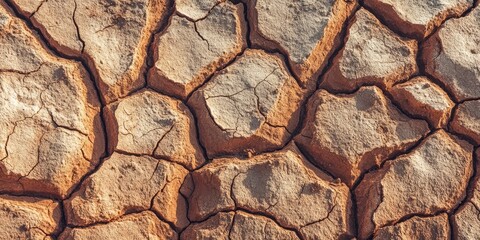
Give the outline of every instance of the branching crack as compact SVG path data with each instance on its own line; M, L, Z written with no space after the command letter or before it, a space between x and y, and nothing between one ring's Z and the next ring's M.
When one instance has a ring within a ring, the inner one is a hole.
M207 96L204 98L207 103L207 109L209 112L211 117L216 125L223 131L234 131L233 133L234 137L238 130L238 124L239 118L236 119L235 129L228 129L223 127L218 124L216 120L213 116L209 107L207 100L217 98L227 98L231 99L234 103L234 107L235 107L238 113L245 112L237 106L236 101L231 98L246 91L252 91L252 89L256 99L255 103L257 111L264 119L264 124L274 128L282 128L286 130L292 136L292 132L285 126L281 126L273 124L268 121L268 108L266 113L263 111L260 105L262 103L261 98L257 92L257 89L259 85L265 82L268 82L268 78L276 72L280 68L275 68L260 81L255 84L255 86L242 89L232 94L228 95L208 95L204 93Z
M276 126L270 123L267 118L267 114L261 107L261 97L257 92L258 85L266 80L268 82L267 78L277 70L275 69L254 87L250 88L244 89L231 95L225 96L219 95L206 97L205 100L210 98L223 97L230 98L245 91L253 89L253 92L256 98L256 106L257 110L265 119L265 124L274 127L283 127L291 136L290 141L296 135L303 134L298 132L302 129L302 122L306 120L303 114L296 129L292 132L285 126ZM86 63L85 56L80 56L70 58L48 45L48 39L42 35L41 31L32 24L31 19L42 7L49 0L42 0L39 4L35 11L28 16L23 18L29 27L39 32L41 40L47 43L46 45L55 50L54 53L60 57L81 61L83 66L86 68L96 88L97 95L99 96L101 102L102 98L99 91L97 81L92 73L92 71ZM9 144L10 138L15 132L17 126L20 122L32 117L42 110L46 110L50 117L54 127L62 128L67 130L74 131L84 136L88 136L88 134L84 131L73 128L74 127L60 125L55 119L54 115L43 103L42 92L40 95L40 99L42 102L42 106L34 115L15 122L11 131L7 136L4 148L5 148L6 157L0 159L1 161L9 157L7 144ZM230 197L234 203L234 207L235 211L244 211L248 213L260 215L267 217L282 227L294 231L300 237L299 229L288 228L283 226L272 216L270 216L268 212L277 205L278 201L273 204L269 204L268 208L262 212L250 212L253 210L244 209L238 206L238 200L233 188L237 177L241 174L245 174L245 172L238 172L233 178L230 187ZM194 24L194 29L197 34L207 45L208 50L212 51L209 40L202 35L198 28L197 22L204 20L210 15L214 8L226 0L223 0L216 3L213 7L209 9L207 14L201 18L197 19L192 19L177 12L175 13L179 16L185 18ZM391 154L392 156L377 167L371 169L366 172L374 171L384 167L386 162L396 158L400 154L404 154L410 152L427 137L432 134L432 131L419 140L411 147L400 153ZM74 0L74 5L73 14L71 17L76 29L76 33L78 40L82 43L81 54L83 54L85 49L85 43L81 36L80 32L81 32L76 20L77 8L77 1ZM446 213L450 210L442 210L436 212L433 214L426 215L419 213L410 214L387 224L385 226L391 224L395 225L408 220L415 216L434 216ZM268 52L277 52L284 56L285 56L287 68L292 74L299 85L303 87L293 72L288 59L288 52L278 47L277 50L271 50ZM343 45L334 50L330 56L327 64L320 75L320 79L324 78L322 77L332 65L332 60L345 45L339 44ZM178 178L174 178L169 181L167 180L158 192L155 193L150 201L149 211L153 209L155 198L164 191L168 184L173 181L180 179ZM150 156L154 156L164 138L174 129L175 125L174 123L160 138L157 142ZM300 229L323 221L329 219L330 215L337 206L336 202L328 211L326 216L318 220L299 227ZM29 171L26 175L18 178L18 181L30 175L40 162L40 143L37 152L37 162ZM29 74L40 70L43 64L43 62L38 68L38 69L31 72L23 72L15 70L0 70L0 73L6 73ZM72 191L75 192L85 179L98 169L102 165L99 163L94 170L84 176L77 184L77 188ZM17 17L21 17L19 13L20 12L10 0L6 0L7 4L15 11ZM381 198L380 202L372 213L375 213L384 199L383 189L381 186L379 194ZM235 131L237 134L239 118L236 118L236 129L224 129L217 124L219 128L225 131ZM235 215L230 226L228 234L229 238L231 237L233 227L237 216ZM342 30L343 40L345 39L345 34L348 24L351 19L351 16L346 22ZM154 176L160 166L160 160L158 160L155 169L149 179L150 181ZM472 7L463 14L462 17L469 13L473 8L479 4L479 0L476 0ZM235 58L228 63L216 70L215 74L235 61ZM366 173L363 173L359 180L354 184L353 188L354 190L363 179ZM471 202L480 214L480 208L472 202L467 197L463 200L467 202ZM419 65L420 73L421 74L425 72L424 66L419 63L417 58L417 65ZM161 220L167 222L174 228L176 227L170 222L164 220L157 212L153 211ZM200 145L201 143L198 134L198 128L199 128L197 120L195 118L197 133L197 139ZM195 91L206 83L212 78L213 74L211 74L206 81L196 88ZM444 85L440 85L451 98L453 96ZM115 26L113 23L96 32L99 32ZM245 7L245 18L249 29L247 9ZM421 48L425 40L432 36L431 35L420 41L419 48ZM147 155L126 153L119 151L123 154L138 156L145 156ZM449 120L449 125L453 118L455 111L453 111ZM40 138L40 142L42 142L46 133L44 132ZM401 112L410 117L409 115L404 113L395 103L393 103ZM82 155L86 160L85 153L82 147ZM431 33L433 34L439 30L440 26ZM239 106L235 105L236 110L240 112ZM183 103L187 102L191 95L190 93L186 101L182 101ZM39 228L37 229L43 232L46 236L50 236ZM313 95L311 94L305 98L308 100ZM470 183L466 191L472 190L471 189ZM385 94L388 98L393 99L386 92ZM362 0L360 0L360 5L365 6ZM243 54L244 50L236 56L237 57ZM213 119L210 109L208 109L209 114ZM453 17L451 17L444 20L442 24L446 21ZM461 103L457 101L456 108ZM102 118L102 125L106 124ZM130 213L122 215L121 217L129 215ZM168 23L171 14L166 20ZM403 36L394 30L399 36ZM249 38L251 34L247 34L247 38ZM304 136L308 138L313 138L310 136ZM188 202L188 198L184 196L187 202ZM247 3L242 2L246 7ZM116 219L111 219L108 221L113 221ZM274 40L268 40L276 43ZM102 107L105 105L102 101ZM152 44L153 40L151 40L150 45ZM108 139L106 139L107 144L108 146ZM457 209L452 210L454 213ZM99 115L103 115L101 111ZM463 201L459 205L463 205ZM96 223L100 225L104 223ZM367 8L372 13L371 9ZM351 14L354 15L355 11ZM385 92L384 88L381 89ZM406 70L404 66L404 72ZM202 145L205 154L205 150ZM151 50L148 46L149 51Z
M197 19L193 19L185 15L180 13L181 12L176 11L176 14L181 17L186 19L191 22L195 23L201 21L205 19L210 15L214 8L215 8L222 3L226 1L227 0L221 0L216 3L210 8L205 16L202 17Z
M34 113L30 116L26 116L23 118L12 123L13 124L13 128L11 132L7 135L6 144L5 142L4 150L6 154L6 155L4 158L0 159L0 161L2 161L7 158L9 157L8 148L8 143L10 139L10 138L15 132L15 130L19 123L25 121L25 120L34 118L43 108L44 107L41 107Z
M20 176L17 180L17 182L19 182L24 178L28 177L31 173L38 165L40 162L41 153L40 149L42 141L46 133L45 131L40 138L39 143L37 149L37 162L35 164L29 171L26 175L22 176Z
M329 219L330 215L333 211L337 205L333 205L329 210L330 211L328 211L326 216L316 221L300 226L300 229L306 227L322 222L326 220L327 219Z

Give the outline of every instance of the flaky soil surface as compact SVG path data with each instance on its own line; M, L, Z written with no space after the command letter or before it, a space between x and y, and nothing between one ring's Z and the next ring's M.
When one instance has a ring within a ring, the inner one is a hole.
M0 240L21 239L166 239L286 239L314 240L321 239L405 239L480 239L480 0L276 0L0 0Z

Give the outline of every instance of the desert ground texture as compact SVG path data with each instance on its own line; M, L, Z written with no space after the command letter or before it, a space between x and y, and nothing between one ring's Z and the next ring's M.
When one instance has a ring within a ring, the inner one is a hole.
M0 239L121 240L139 239L184 240L207 239L258 240L401 239L405 240L442 239L479 240L480 234L480 0L87 0L0 0Z

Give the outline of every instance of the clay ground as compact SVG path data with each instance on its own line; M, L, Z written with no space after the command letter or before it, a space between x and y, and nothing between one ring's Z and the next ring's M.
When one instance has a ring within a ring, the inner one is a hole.
M480 239L480 1L473 0L104 0L0 0L0 239L424 239Z

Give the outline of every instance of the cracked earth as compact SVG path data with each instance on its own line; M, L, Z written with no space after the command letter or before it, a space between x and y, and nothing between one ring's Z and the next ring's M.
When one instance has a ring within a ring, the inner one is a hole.
M480 239L480 0L280 0L276 1L258 0L0 0L0 239L324 239Z

